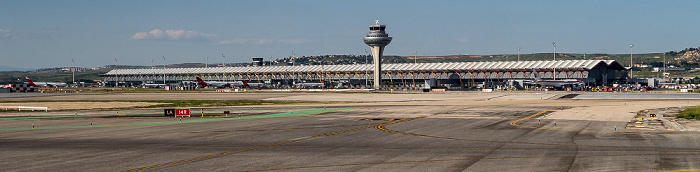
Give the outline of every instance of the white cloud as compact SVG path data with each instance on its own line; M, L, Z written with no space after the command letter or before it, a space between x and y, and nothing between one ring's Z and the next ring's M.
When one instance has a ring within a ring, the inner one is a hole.
M12 36L12 34L10 30L6 30L0 29L0 39L10 39Z
M209 40L217 36L213 34L201 33L196 31L174 30L167 30L163 31L159 29L154 29L148 32L139 32L133 35L132 38L138 40L174 40L172 41L179 40Z
M214 34L201 33L196 31L176 30L166 30L154 29L147 32L139 32L133 35L131 39L140 40L164 40L168 41L189 40L199 40L211 42L215 42L218 44L253 44L258 45L278 43L287 44L299 44L306 43L310 41L309 39L281 39L259 38L243 38L223 39L219 36Z

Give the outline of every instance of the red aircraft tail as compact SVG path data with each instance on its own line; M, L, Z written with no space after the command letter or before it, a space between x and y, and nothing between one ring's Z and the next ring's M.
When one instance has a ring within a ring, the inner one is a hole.
M196 76L196 79L198 83L201 87L205 87L209 85L208 84L198 76Z
M250 87L250 86L245 80L241 80L244 86L246 87Z
M34 82L30 80L27 76L25 76L27 83L31 86L36 86Z

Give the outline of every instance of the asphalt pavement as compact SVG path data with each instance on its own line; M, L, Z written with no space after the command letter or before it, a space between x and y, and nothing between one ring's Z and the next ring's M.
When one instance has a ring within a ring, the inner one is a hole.
M368 107L345 107L336 105L331 107L302 107L284 106L255 109L230 107L212 110L203 117L179 118L131 115L117 116L86 116L54 118L0 118L0 165L4 171L245 171L647 171L700 169L700 132L626 130L623 122L564 120L542 119L542 115L559 110L544 106L497 114L498 109L477 106L453 107L415 106L400 112ZM438 108L439 113L390 118L391 113L411 113L413 109ZM459 118L459 113L464 113L470 109L489 109L487 115L470 115ZM218 110L228 110L241 114L240 118L219 114Z

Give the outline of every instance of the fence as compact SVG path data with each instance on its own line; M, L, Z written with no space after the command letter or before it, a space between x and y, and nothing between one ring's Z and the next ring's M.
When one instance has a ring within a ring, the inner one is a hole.
M43 110L47 112L48 111L48 107L40 107L24 106L0 106L0 109L4 109L6 110L13 109L18 109L16 110L21 111L23 109L30 109L31 111L38 110Z

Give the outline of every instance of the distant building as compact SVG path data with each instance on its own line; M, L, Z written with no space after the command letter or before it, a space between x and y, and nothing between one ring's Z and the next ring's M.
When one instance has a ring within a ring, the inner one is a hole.
M684 71L687 69L683 68L665 68L665 71L664 68L655 67L654 69L653 67L653 72L668 71Z

